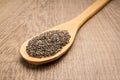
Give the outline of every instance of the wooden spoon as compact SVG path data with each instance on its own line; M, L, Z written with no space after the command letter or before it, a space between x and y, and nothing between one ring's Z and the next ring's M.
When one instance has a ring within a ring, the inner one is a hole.
M27 52L26 51L26 47L28 44L29 40L33 39L32 38L24 42L20 49L20 52L23 58L29 62L33 64L42 64L50 62L55 60L59 58L64 54L65 54L65 52L69 49L73 42L75 38L77 32L82 25L91 17L102 8L103 8L105 4L109 2L111 0L98 0L95 2L88 8L79 16L70 21L54 27L50 29L43 32L42 33L53 30L67 30L69 33L71 37L68 44L65 46L64 46L62 50L58 52L54 55L49 57L43 58L38 58L29 56Z

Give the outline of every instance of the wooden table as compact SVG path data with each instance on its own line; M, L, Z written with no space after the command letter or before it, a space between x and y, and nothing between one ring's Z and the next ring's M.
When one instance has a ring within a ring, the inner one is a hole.
M114 0L112 1L106 6L97 14L85 24L83 26L79 31L75 41L73 45L69 51L63 57L56 61L48 64L38 66L32 65L26 62L21 58L19 50L23 42L33 36L51 27L65 22L77 16L85 10L88 6L92 4L95 0L0 0L0 80L120 80L120 0ZM74 25L73 28L74 30Z

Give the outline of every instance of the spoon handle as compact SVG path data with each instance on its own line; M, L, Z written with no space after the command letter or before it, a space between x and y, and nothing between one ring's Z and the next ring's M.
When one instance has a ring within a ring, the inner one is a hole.
M94 15L96 14L94 13L96 13L102 8L106 5L104 4L106 4L111 0L96 0L95 2L82 13L80 14L82 15L80 15L72 20L72 21L76 26L77 30L90 18Z

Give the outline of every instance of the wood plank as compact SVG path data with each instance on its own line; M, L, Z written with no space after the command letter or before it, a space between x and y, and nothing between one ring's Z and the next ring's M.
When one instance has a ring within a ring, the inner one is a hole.
M120 0L113 0L103 9L85 24L83 26L78 33L78 34L74 43L70 50L63 57L56 61L51 63L39 66L37 66L29 64L22 59L19 53L19 49L23 42L29 38L42 31L52 27L53 26L63 23L75 17L81 13L91 4L96 0L0 0L0 80L55 80L120 80L120 46L119 48L120 42L120 7Z

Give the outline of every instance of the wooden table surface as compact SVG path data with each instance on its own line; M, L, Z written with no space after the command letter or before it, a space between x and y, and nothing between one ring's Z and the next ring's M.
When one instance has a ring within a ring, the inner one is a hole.
M19 49L23 42L33 36L47 29L65 22L70 20L77 16L84 11L87 7L91 5L95 0L0 0L0 80L120 80L120 0L113 0L107 5L97 14L93 17L85 24L82 27L79 31L77 35L74 43L70 50L63 57L56 61L48 64L38 66L32 65L23 60L20 55ZM74 25L73 28L74 30Z

